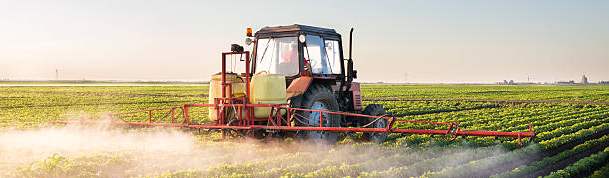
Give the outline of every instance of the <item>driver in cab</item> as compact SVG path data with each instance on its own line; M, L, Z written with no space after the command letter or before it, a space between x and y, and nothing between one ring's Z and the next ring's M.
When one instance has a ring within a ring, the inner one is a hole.
M297 43L293 42L288 45L288 50L282 55L282 59L281 62L278 67L281 74L288 75L293 75L297 73L298 71L298 67L297 63L298 59L298 52Z

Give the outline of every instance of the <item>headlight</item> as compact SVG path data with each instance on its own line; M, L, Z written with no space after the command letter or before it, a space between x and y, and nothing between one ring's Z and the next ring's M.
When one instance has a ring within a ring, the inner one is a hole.
M301 34L298 39L299 39L299 42L304 43L306 42L306 36Z

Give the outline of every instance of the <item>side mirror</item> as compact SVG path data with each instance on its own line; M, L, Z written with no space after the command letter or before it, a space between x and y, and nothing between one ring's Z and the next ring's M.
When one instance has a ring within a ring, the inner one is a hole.
M352 74L354 79L358 78L357 77L357 70L353 70L353 74Z
M244 50L245 49L241 46L237 44L231 44L231 51L234 52L243 52Z
M246 38L245 43L247 46L251 45L253 42L254 41L250 38Z

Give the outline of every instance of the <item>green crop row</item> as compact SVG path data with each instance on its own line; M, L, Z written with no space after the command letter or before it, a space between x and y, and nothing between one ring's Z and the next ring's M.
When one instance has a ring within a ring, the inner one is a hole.
M539 138L539 140L544 140L565 134L571 133L581 129L600 124L608 119L609 113L604 110L591 109L591 110L584 109L583 112L573 112L569 114L575 114L562 117L553 117L553 115L547 115L538 119L542 122L537 122L533 129ZM406 123L396 123L395 128L424 129L447 129L449 126L440 126L428 124L427 125ZM427 141L412 142L418 138L422 138L426 140L432 139L428 136L423 135L421 136L405 137L401 134L390 134L390 138L394 138L398 141L402 140L402 138L409 140L409 143L423 143ZM485 127L488 123L488 119L480 118L480 122L467 128L462 127L462 130L468 129L473 130L495 130L493 129L476 129L479 128L489 128ZM473 142L482 145L494 144L495 142L491 137L475 137ZM528 131L528 124L526 124L527 129L519 130L509 125L505 125L497 131ZM470 118L465 118L463 119L455 119L455 122L462 123L462 121L473 120ZM517 140L514 138L503 138L500 140L515 141ZM447 121L428 119L426 121L446 122ZM467 117L468 113L463 113L466 115L461 117ZM551 119L543 119L545 118L553 118Z
M487 170L492 170L493 167L507 163L525 159L529 156L535 154L541 150L535 145L515 150L504 154L500 154L496 156L489 157L478 160L472 161L466 164L455 167L450 167L437 172L427 172L419 177L426 178L435 178L444 177L448 178L453 177L466 177L471 174L471 170L478 170L482 171Z
M457 111L471 109L491 107L496 107L501 105L496 103L478 102L454 101L373 101L375 102L368 101L364 101L364 106L371 103L380 104L386 109L387 113L391 113L392 115L399 116L425 114L442 112Z
M468 170L475 168L477 169L482 168L484 171L485 167L483 166L489 166L500 165L500 164L518 160L526 157L535 153L540 150L535 151L531 148L532 149L522 149L516 150L504 155L484 159L451 169L447 169L440 172L434 172L428 173L423 176L436 177L448 177L457 176L462 174L465 175L469 174ZM606 129L609 125L609 124L603 124L599 126L587 129L581 130L580 129L595 125L589 123L594 123L598 124L604 121L592 120L596 122L586 122L580 123L567 127L561 127L566 129L559 129L554 131L562 133L569 133L565 131L580 130L577 132L554 139L548 142L542 142L542 147L546 149L550 149L555 147L558 145L551 145L551 143L558 144L558 143L563 144L577 139L581 139L588 136L598 132Z
M423 175L420 177L466 177L472 173L468 171L478 169L483 170L492 169L494 166L501 165L512 162L525 159L529 156L537 153L541 151L537 145L533 145L526 148L520 149L498 156L481 159L482 160L473 161L467 164L452 168L448 168L438 172L430 172ZM540 142L541 148L546 150L554 148L560 144L564 144L574 140L582 139L596 133L609 129L609 123L605 123L588 129L584 129L574 133L554 138L545 142ZM558 160L563 159L569 156L585 150L593 146L598 145L603 142L609 140L609 135L600 139L587 142L580 146L576 147L570 152L566 152L562 155L558 155L554 158L549 158L542 161L544 163L537 163L547 165ZM506 176L510 178L515 176Z
M491 176L491 178L504 178L517 177L521 177L555 163L561 160L563 160L596 146L609 141L609 134L600 138L592 140L587 141L571 149L550 157L546 157L542 160L533 162L528 165L524 165L514 169L514 170Z
M591 176L587 177L590 178L606 178L607 175L609 175L609 163L606 163L606 165L599 169L595 171L594 172Z
M388 87L387 85L362 85L362 93L364 97L395 97L418 98L465 98L488 99L503 99L526 100L550 100L583 101L609 101L607 97L608 92L605 86L544 86L524 85L512 86L490 85L392 85Z
M576 162L572 165L568 166L564 169L553 172L549 175L544 177L545 178L556 178L571 177L575 177L580 174L586 172L591 172L595 170L591 170L592 168L597 166L606 164L609 160L609 146L602 151L598 153L585 158L583 158Z
M568 115L547 115L544 117L539 117L534 119L534 122L516 125L499 130L502 131L526 130L529 130L529 124L533 126L533 130L536 132L542 131L547 131L548 128L554 128L559 125L564 125L562 126L571 125L576 123L584 118L603 118L598 114L603 114L609 111L609 110L603 110L599 111L589 111L581 113L572 113ZM589 117L593 115L595 117Z
M421 162L436 159L441 156L447 154L457 154L465 152L465 149L455 147L447 146L445 147L438 147L430 149L424 149L408 155L398 154L384 156L367 160L362 160L361 162L353 164L343 164L339 166L329 166L322 169L319 169L309 173L303 174L291 174L296 176L301 175L305 177L357 177L361 172L376 171L382 171L397 167L408 167L415 166Z
M392 167L384 171L380 171L362 172L359 177L366 178L389 177L408 177L417 176L422 174L431 170L441 169L445 167L455 166L461 164L487 157L491 156L497 153L498 151L504 149L499 144L498 146L477 148L451 154L447 154L436 158L424 160L411 165L399 167Z
M582 126L582 130L580 130L574 133L560 136L561 137L556 137L546 140L542 141L539 143L545 150L549 150L550 149L555 148L563 144L571 142L577 140L583 139L596 133L598 133L606 130L609 129L609 122L605 122L605 123L585 129Z
M609 119L609 113L603 113L596 117L588 117L580 118L575 122L566 121L556 122L549 124L545 126L538 127L535 131L540 132L535 136L541 140L545 140L557 137L558 136L575 131L588 127L592 125L597 125L603 123ZM577 127L566 127L570 125Z

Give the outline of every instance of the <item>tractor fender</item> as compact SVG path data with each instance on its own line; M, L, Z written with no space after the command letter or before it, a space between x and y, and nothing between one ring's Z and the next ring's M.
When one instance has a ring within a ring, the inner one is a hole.
M301 77L294 79L290 84L286 90L287 98L289 99L303 94L306 92L313 80L313 78L309 76L301 76Z

